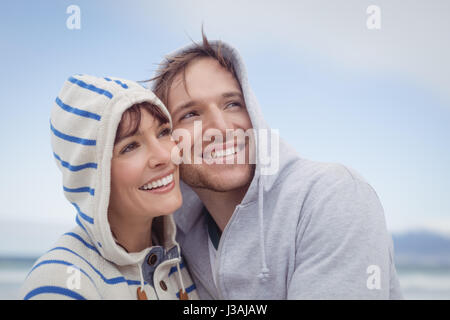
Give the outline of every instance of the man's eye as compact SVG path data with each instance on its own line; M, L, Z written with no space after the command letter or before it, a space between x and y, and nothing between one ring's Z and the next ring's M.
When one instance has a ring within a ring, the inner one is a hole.
M187 113L180 118L180 120L182 120L190 118L197 115L197 113L195 112L189 112Z
M240 107L243 105L239 102L229 102L231 103L226 104L226 108L236 107Z
M127 145L121 150L120 154L123 154L131 151L137 148L138 146L139 145L135 142L133 142Z
M160 133L158 137L168 136L171 135L172 131L169 127L165 128L164 128Z

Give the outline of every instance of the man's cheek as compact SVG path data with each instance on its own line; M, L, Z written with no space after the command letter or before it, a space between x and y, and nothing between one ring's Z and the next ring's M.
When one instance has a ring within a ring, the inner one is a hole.
M188 164L192 163L193 155L191 150L193 145L192 133L188 130L184 128L178 128L174 129L172 133L172 140L175 144L174 148L172 148L171 157L173 164L179 165L183 163Z

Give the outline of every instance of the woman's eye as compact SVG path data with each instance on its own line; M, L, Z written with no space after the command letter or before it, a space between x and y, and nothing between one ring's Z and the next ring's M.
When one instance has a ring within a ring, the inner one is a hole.
M131 151L138 147L138 144L135 142L133 142L127 145L121 150L120 154L123 154Z
M167 136L171 135L172 131L170 128L164 128L159 135L159 137Z
M183 116L179 119L182 120L190 118L197 115L196 112L190 112L188 113L187 113Z

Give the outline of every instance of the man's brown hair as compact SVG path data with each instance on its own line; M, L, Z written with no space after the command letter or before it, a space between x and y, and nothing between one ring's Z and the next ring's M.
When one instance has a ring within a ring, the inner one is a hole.
M194 42L194 47L188 50L184 51L180 54L166 59L165 61L161 63L155 77L147 81L155 81L154 92L163 103L167 105L169 91L175 78L178 74L183 73L183 83L186 89L185 70L190 63L196 59L204 57L209 57L215 59L219 64L230 72L235 78L239 82L231 60L223 55L222 56L221 43L218 41L217 50L210 44L202 28L202 42L201 44Z

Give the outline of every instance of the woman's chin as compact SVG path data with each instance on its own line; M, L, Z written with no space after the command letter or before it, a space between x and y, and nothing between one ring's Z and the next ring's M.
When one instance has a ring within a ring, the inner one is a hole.
M181 194L179 196L167 198L152 204L147 212L152 212L151 215L156 217L157 216L169 215L173 213L181 207L182 203L182 199Z

